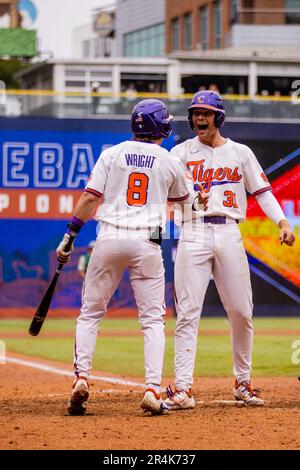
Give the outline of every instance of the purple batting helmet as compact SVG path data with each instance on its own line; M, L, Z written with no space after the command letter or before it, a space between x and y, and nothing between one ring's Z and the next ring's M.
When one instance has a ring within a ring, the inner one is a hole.
M210 110L215 112L215 125L218 129L223 126L225 119L225 111L223 101L219 94L213 91L208 90L204 90L196 93L193 98L191 105L188 109L188 119L191 129L194 129L193 121L192 120L193 110L198 108Z
M139 136L146 136L158 138L166 138L170 136L172 129L170 121L174 118L170 116L165 105L162 101L155 99L146 99L141 101L134 107L131 118L131 128L134 135Z

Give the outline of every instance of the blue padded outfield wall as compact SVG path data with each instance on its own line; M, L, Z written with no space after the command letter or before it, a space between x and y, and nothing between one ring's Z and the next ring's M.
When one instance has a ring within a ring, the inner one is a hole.
M0 162L1 185L0 192L0 308L17 307L36 307L56 265L55 249L61 239L73 208L101 151L107 147L131 138L128 120L75 120L28 118L2 118L0 122L1 129ZM283 125L277 126L265 124L226 123L223 134L235 140L249 144L258 156L263 168L268 168L281 158L290 154L300 147L297 125ZM279 313L294 314L299 306L298 300L299 288L259 260L250 255L249 260L256 267L253 271L254 298L258 314L267 314L276 307ZM82 282L77 272L78 257L84 252L89 241L96 238L97 224L90 220L80 233L71 262L65 266L51 307L79 308ZM169 224L166 238L163 243L167 285L166 294L167 306L173 307L173 264L172 257L176 244L173 234L175 228ZM111 307L131 307L135 305L127 274L125 274L120 286L112 299ZM174 123L174 133L163 145L169 149L176 143L192 136L186 122ZM206 297L205 313L220 313L219 300L212 281Z

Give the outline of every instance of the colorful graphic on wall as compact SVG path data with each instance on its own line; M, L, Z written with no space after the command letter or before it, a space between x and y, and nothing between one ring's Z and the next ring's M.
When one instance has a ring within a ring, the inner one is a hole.
M283 244L281 247L278 237L278 227L266 217L253 197L250 197L248 201L247 221L241 225L245 247L248 254L253 258L252 264L262 263L279 275L291 285L284 286L285 292L300 303L299 290L292 287L300 288L300 244L298 239L292 249ZM289 221L297 238L300 236L300 163L297 163L289 169L285 170L284 160L281 163L282 174L271 181L273 193L277 199ZM294 153L295 160L300 153L300 148L299 151ZM256 274L260 275L257 270Z

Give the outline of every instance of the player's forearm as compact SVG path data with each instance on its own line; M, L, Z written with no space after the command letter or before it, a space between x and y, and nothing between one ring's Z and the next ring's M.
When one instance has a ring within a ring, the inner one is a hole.
M100 202L99 197L87 192L83 192L74 210L73 215L75 217L83 222L86 222L93 217Z
M73 249L73 242L76 238L82 227L84 226L85 222L92 218L95 213L97 207L99 203L99 198L93 194L87 192L83 192L74 210L73 215L69 224L68 225L68 229L63 238L56 251L58 256L59 263L67 263L69 260L71 252ZM71 245L68 247L70 240L73 240Z
M280 226L279 223L284 220L287 224L286 218L278 202L270 190L265 192L260 194L256 196L257 201L264 213L275 223Z

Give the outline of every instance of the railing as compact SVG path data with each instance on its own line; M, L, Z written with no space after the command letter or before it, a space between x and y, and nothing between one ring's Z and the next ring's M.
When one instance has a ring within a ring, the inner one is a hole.
M64 118L104 118L111 117L126 118L130 115L134 105L143 98L157 98L163 100L167 105L170 113L180 120L186 119L187 109L191 102L192 94L176 95L141 93L128 97L125 92L115 96L110 93L59 92L44 90L0 90L0 116L8 117L29 116ZM251 97L247 95L223 95L228 120L242 120L273 122L300 122L300 99L297 95L291 96L259 96Z

